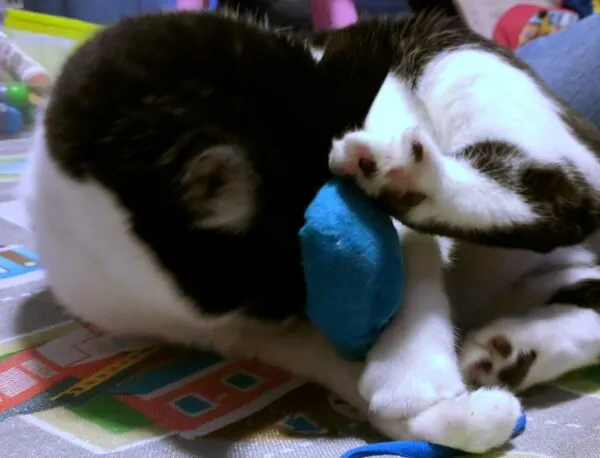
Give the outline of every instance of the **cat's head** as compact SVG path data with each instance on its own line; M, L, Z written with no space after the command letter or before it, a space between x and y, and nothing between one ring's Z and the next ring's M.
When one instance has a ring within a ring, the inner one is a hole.
M316 96L309 83L314 76L314 63L304 49L290 48L286 40L274 38L257 27L216 16L197 14L134 17L105 30L77 49L66 63L56 83L45 117L47 146L55 163L74 180L94 181L111 193L128 215L132 233L153 251L162 267L176 279L186 295L196 298L205 310L219 313L240 307L253 308L255 315L273 318L300 309L304 304L304 283L298 237L306 206L328 176L326 135L306 135L305 123L319 126L320 110L312 101ZM310 158L321 151L321 165Z

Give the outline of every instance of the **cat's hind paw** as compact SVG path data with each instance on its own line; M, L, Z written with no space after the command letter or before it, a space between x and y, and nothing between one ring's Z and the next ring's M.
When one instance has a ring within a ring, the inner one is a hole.
M465 338L460 356L460 364L464 379L472 385L481 386L504 386L515 392L522 391L535 385L554 380L569 371L597 363L600 352L600 316L596 311L568 305L557 304L535 309L526 316L501 318L482 328L468 334Z

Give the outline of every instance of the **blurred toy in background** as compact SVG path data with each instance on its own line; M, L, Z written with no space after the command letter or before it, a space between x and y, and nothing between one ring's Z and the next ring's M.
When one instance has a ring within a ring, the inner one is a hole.
M600 0L553 0L549 3L553 6L542 6L536 3L529 4L521 3L510 8L502 15L493 32L493 39L509 49L514 50L535 39L561 31L588 16L600 13Z
M36 108L42 100L40 96L48 91L52 83L51 78L43 66L29 56L4 33L0 31L0 68L10 76L14 82L0 83L0 137L17 135L26 130L34 121Z
M0 102L0 135L13 135L25 130L25 124L24 117L21 111L3 102Z
M555 33L564 29L579 21L580 17L577 13L565 7L545 7L534 4L519 4L509 9L499 20L494 30L493 39L500 44L511 50L514 50L537 38Z
M0 84L0 102L6 103L12 106L16 107L21 108L29 104L29 89L27 85L23 83L11 83L7 84Z
M15 135L25 130L32 125L35 119L36 110L43 99L34 93L26 83L20 82L13 82L11 83L0 83L0 135Z
M51 84L51 79L47 72L42 65L29 56L4 33L0 31L0 68L9 73L13 80L25 82L34 89L43 92L49 88Z

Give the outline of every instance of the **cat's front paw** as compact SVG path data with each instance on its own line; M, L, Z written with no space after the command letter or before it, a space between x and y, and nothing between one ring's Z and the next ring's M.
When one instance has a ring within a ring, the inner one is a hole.
M554 380L569 371L597 363L600 352L600 316L594 310L558 304L533 310L530 314L518 317L501 318L482 328L468 334L465 338L460 356L460 364L465 380L476 386L504 386L516 392L524 390L535 385Z
M501 446L510 440L522 411L521 404L515 396L505 390L483 388L476 391L450 394L447 390L436 393L432 392L420 399L401 389L375 394L369 414L371 423L382 433L395 440L413 440L426 441L472 453L483 453ZM421 391L419 386L410 386L408 390Z
M472 453L484 453L507 443L512 437L523 410L519 400L512 394L501 389L491 389L484 388L471 392L465 393L454 398L444 400L424 411L409 421L411 436L423 440Z
M434 191L435 181L430 169L436 155L441 154L432 140L416 125L405 130L401 136L396 138L381 138L376 134L365 131L356 131L348 133L338 140L334 141L333 146L329 159L330 168L334 174L353 178L369 195L376 196L384 192L400 195L408 194L419 195L423 198Z
M481 453L499 446L507 442L511 436L522 410L519 401L509 392L499 389L482 389L472 392L468 392L458 374L441 361L432 360L428 362L413 362L421 368L397 370L383 364L379 365L368 364L360 382L359 387L362 396L369 401L369 417L372 424L382 433L395 440L422 440L474 453ZM428 366L429 371L423 371L423 366Z
M441 376L437 377L433 376L429 377L427 373L417 374L424 371L397 371L387 368L382 364L375 363L367 366L359 384L360 395L369 402L369 409L371 414L379 418L400 419L406 419L411 418L443 400L454 398L466 392L465 386L459 376L454 380Z

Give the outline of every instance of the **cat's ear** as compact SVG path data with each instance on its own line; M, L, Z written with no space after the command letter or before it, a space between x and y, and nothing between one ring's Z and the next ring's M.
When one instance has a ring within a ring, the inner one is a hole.
M207 149L188 163L181 182L183 191L183 202L186 208L193 216L195 227L206 229L215 229L233 232L242 232L249 226L257 210L257 189L259 185L259 180L251 164L242 150L234 145L219 145Z

